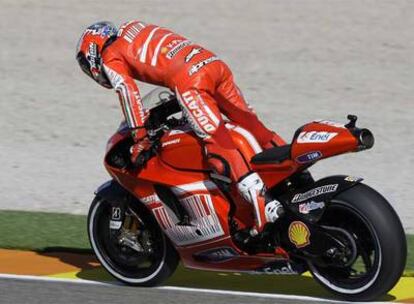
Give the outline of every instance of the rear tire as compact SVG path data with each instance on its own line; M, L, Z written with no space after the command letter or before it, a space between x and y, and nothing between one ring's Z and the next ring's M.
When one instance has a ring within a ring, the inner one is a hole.
M175 249L161 230L156 221L148 209L139 202L135 202L128 206L139 218L154 245L154 249L152 254L142 254L127 247L120 245L116 238L111 237L110 224L111 204L97 196L92 203L88 215L88 234L91 246L102 265L109 273L117 279L129 285L140 286L155 286L161 284L174 273L179 261L179 257Z
M368 301L377 299L385 294L394 287L403 273L406 261L407 250L405 234L400 219L389 203L375 190L363 184L358 184L335 197L329 204L321 220L321 224L343 228L352 234L355 240L359 244L358 253L363 261L367 261L368 268L365 277L357 273L351 278L352 270L347 278L348 269L328 267L323 268L309 263L309 267L315 279L324 287L344 299L354 301ZM372 261L369 260L372 255Z

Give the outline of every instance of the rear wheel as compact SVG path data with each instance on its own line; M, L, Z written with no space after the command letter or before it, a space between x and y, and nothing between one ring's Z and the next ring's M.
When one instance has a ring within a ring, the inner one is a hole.
M330 202L321 220L320 224L345 230L349 233L353 240L353 245L357 252L351 262L338 267L330 266L324 267L309 263L310 270L317 281L332 292L348 300L368 301L376 299L385 294L396 284L403 272L405 265L407 252L405 234L398 216L390 205L381 195L371 188L362 183L341 193Z
M110 227L111 223L112 205L103 199L96 197L91 205L88 216L88 233L91 245L98 259L106 270L117 279L127 284L139 286L153 286L161 284L166 279L173 274L178 264L179 258L177 253L163 233L155 220L151 214L146 208L138 202L128 205L120 227Z

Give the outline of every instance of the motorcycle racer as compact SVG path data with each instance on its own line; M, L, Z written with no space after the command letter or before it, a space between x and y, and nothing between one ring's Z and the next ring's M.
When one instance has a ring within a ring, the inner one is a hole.
M213 169L219 174L228 176L235 182L242 197L254 206L256 223L253 233L261 232L267 222L273 222L278 218L281 206L276 200L266 202L264 197L265 187L259 175L251 170L249 163L237 149L226 127L222 114L248 131L253 135L262 148L268 148L278 145L283 145L284 141L276 134L265 127L252 109L246 102L234 81L229 67L212 52L182 36L162 27L134 20L123 24L119 30L110 22L97 22L87 28L79 39L76 58L83 71L101 85L107 88L114 88L118 95L124 115L133 135L136 144L132 146L131 151L133 162L137 159L141 152L149 148L151 144L144 127L148 113L143 107L139 90L135 82L137 80L169 88L176 93L177 99L187 119L195 133L203 141L208 162Z

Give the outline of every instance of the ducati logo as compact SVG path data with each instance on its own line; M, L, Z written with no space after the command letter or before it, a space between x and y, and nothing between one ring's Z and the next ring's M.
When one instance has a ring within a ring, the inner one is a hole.
M192 96L191 92L188 91L184 93L183 92L182 96L186 105L201 127L202 127L204 131L208 133L212 132L216 130L216 128L210 121L210 120L205 112L199 107L199 103L195 100L193 94Z

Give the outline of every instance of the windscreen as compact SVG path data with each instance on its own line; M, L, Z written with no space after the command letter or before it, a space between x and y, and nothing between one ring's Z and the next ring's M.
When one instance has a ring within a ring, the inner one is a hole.
M167 88L159 87L151 91L142 98L142 102L145 109L149 109L153 108L158 105L171 99L174 95L172 91Z

